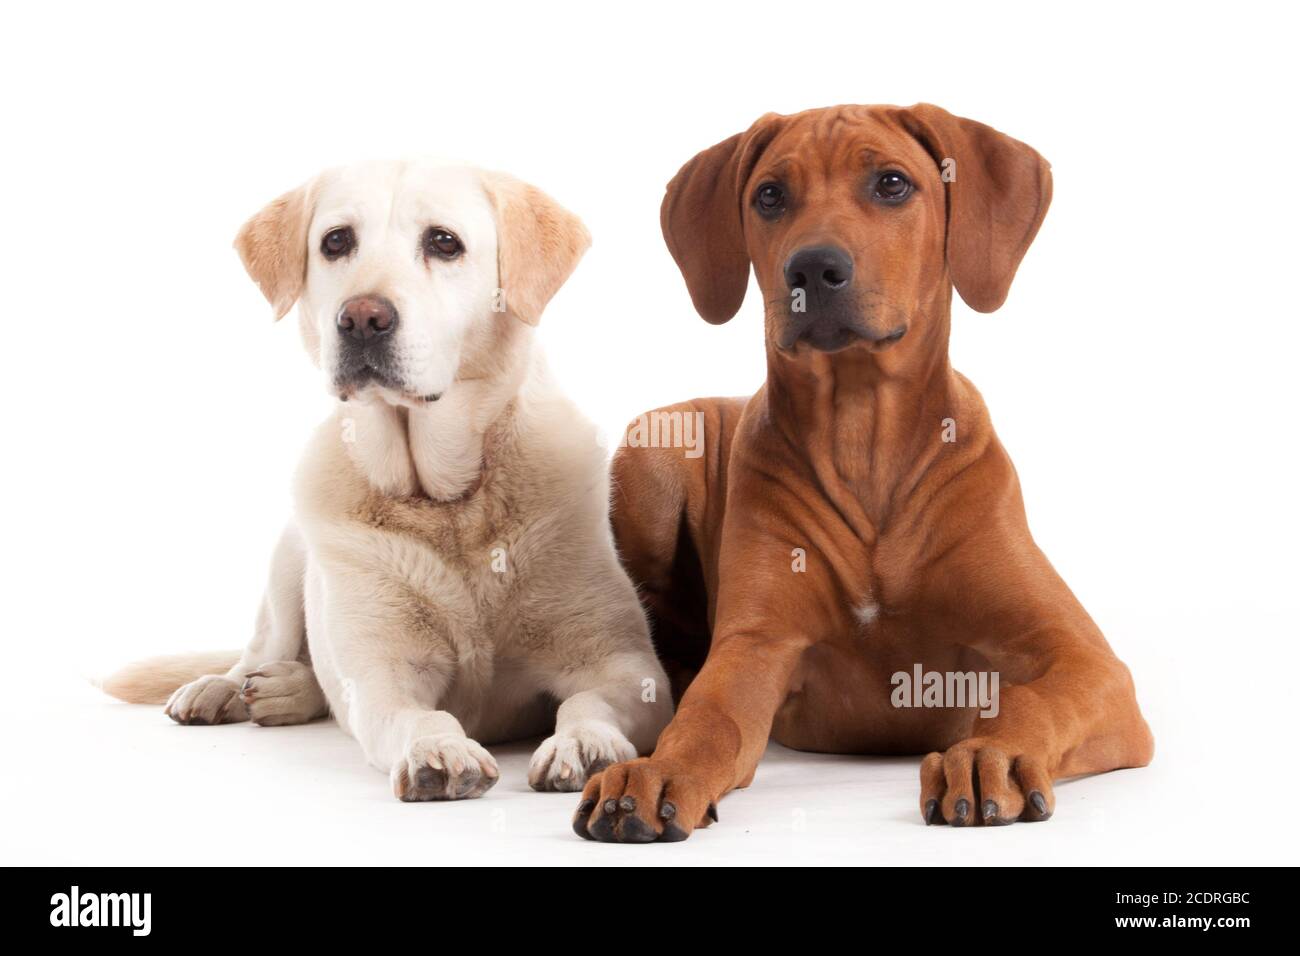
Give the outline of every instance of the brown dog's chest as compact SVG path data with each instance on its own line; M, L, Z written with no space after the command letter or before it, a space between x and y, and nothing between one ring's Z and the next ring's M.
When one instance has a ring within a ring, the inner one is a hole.
M915 753L941 749L970 735L979 707L896 706L897 674L914 683L916 673L944 675L988 670L988 661L970 646L972 635L955 626L948 601L935 602L933 582L940 579L947 549L961 534L952 530L978 518L953 509L952 501L964 499L962 465L943 461L916 471L920 478L912 483L903 468L884 477L867 448L846 468L842 445L833 459L835 466L801 485L790 484L786 522L810 541L809 579L799 585L818 592L818 614L801 620L814 642L802 659L789 695L772 724L775 740L798 749L853 753Z
M772 724L774 737L784 745L803 750L850 753L919 753L941 748L968 735L978 708L920 707L914 695L895 693L900 686L912 687L917 674L972 672L988 666L977 651L930 634L920 618L894 614L882 609L871 621L845 619L843 625L805 652L787 699Z

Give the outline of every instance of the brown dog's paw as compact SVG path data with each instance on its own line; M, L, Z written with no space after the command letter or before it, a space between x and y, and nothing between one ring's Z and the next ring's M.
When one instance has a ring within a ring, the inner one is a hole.
M947 823L953 826L1005 825L1018 821L1034 822L1048 819L1055 808L1050 776L1039 758L1024 753L1013 758L995 742L972 739L955 745L942 754L935 752L924 758L921 767L921 812L926 825Z
M578 835L589 840L623 843L677 842L687 839L696 828L706 827L717 820L716 804L699 779L651 758L641 758L611 766L589 779L573 821L573 828Z

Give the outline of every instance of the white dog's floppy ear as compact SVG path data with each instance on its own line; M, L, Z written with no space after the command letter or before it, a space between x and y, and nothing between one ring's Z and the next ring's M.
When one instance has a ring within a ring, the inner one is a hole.
M311 217L311 188L310 183L283 195L270 203L246 222L237 235L234 245L248 273L272 306L277 320L289 312L301 293L305 281L307 232Z
M498 275L507 310L530 326L537 324L546 305L571 274L591 243L590 235L581 220L539 189L504 174L484 173L482 178L485 191L495 207L498 231Z

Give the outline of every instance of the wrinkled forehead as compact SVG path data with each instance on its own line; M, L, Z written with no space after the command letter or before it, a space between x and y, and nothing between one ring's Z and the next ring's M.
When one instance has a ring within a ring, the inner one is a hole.
M342 225L368 230L378 227L404 233L436 226L451 230L459 235L478 235L494 229L494 218L478 172L472 168L420 162L373 162L344 167L325 173L317 183L312 233L317 234Z
M788 182L855 176L867 171L893 167L917 179L935 167L933 161L922 145L906 131L891 111L877 107L853 106L813 110L780 118L779 130L767 145L755 166L750 181L751 186L765 179L776 179Z

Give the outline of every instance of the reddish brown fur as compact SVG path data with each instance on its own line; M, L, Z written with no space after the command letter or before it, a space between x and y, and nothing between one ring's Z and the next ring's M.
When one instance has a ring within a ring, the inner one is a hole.
M765 298L768 375L764 387L750 399L703 399L671 407L706 414L706 455L692 460L673 448L622 448L615 460L614 526L622 556L644 593L670 673L683 684L700 668L652 756L614 767L589 782L574 826L584 835L606 840L681 839L712 818L715 801L750 782L769 736L798 749L853 753L922 753L920 808L926 820L960 825L1046 819L1054 808L1051 780L1149 763L1154 742L1137 706L1131 675L1030 537L1016 474L975 387L948 364L951 289L981 312L998 308L1051 200L1051 170L1034 150L986 126L922 105L908 109L850 106L761 118L750 130L699 154L670 182L663 208L663 231L699 312L711 322L727 321L740 306L751 264ZM881 335L902 324L908 332L897 344L865 341L835 353L779 346L787 316L783 264L794 249L831 240L851 252L863 326ZM1002 684L999 716L980 719L974 709L894 708L890 676L919 662L929 671L997 670ZM918 190L903 206L884 208L864 196L863 176L886 167L906 172ZM760 184L779 178L792 198L786 214L773 223L758 216L749 199ZM863 626L853 611L867 601L879 607L875 620ZM956 181L942 181L941 162L956 159ZM795 548L807 555L806 573L791 572ZM956 442L942 441L944 419L955 421Z

